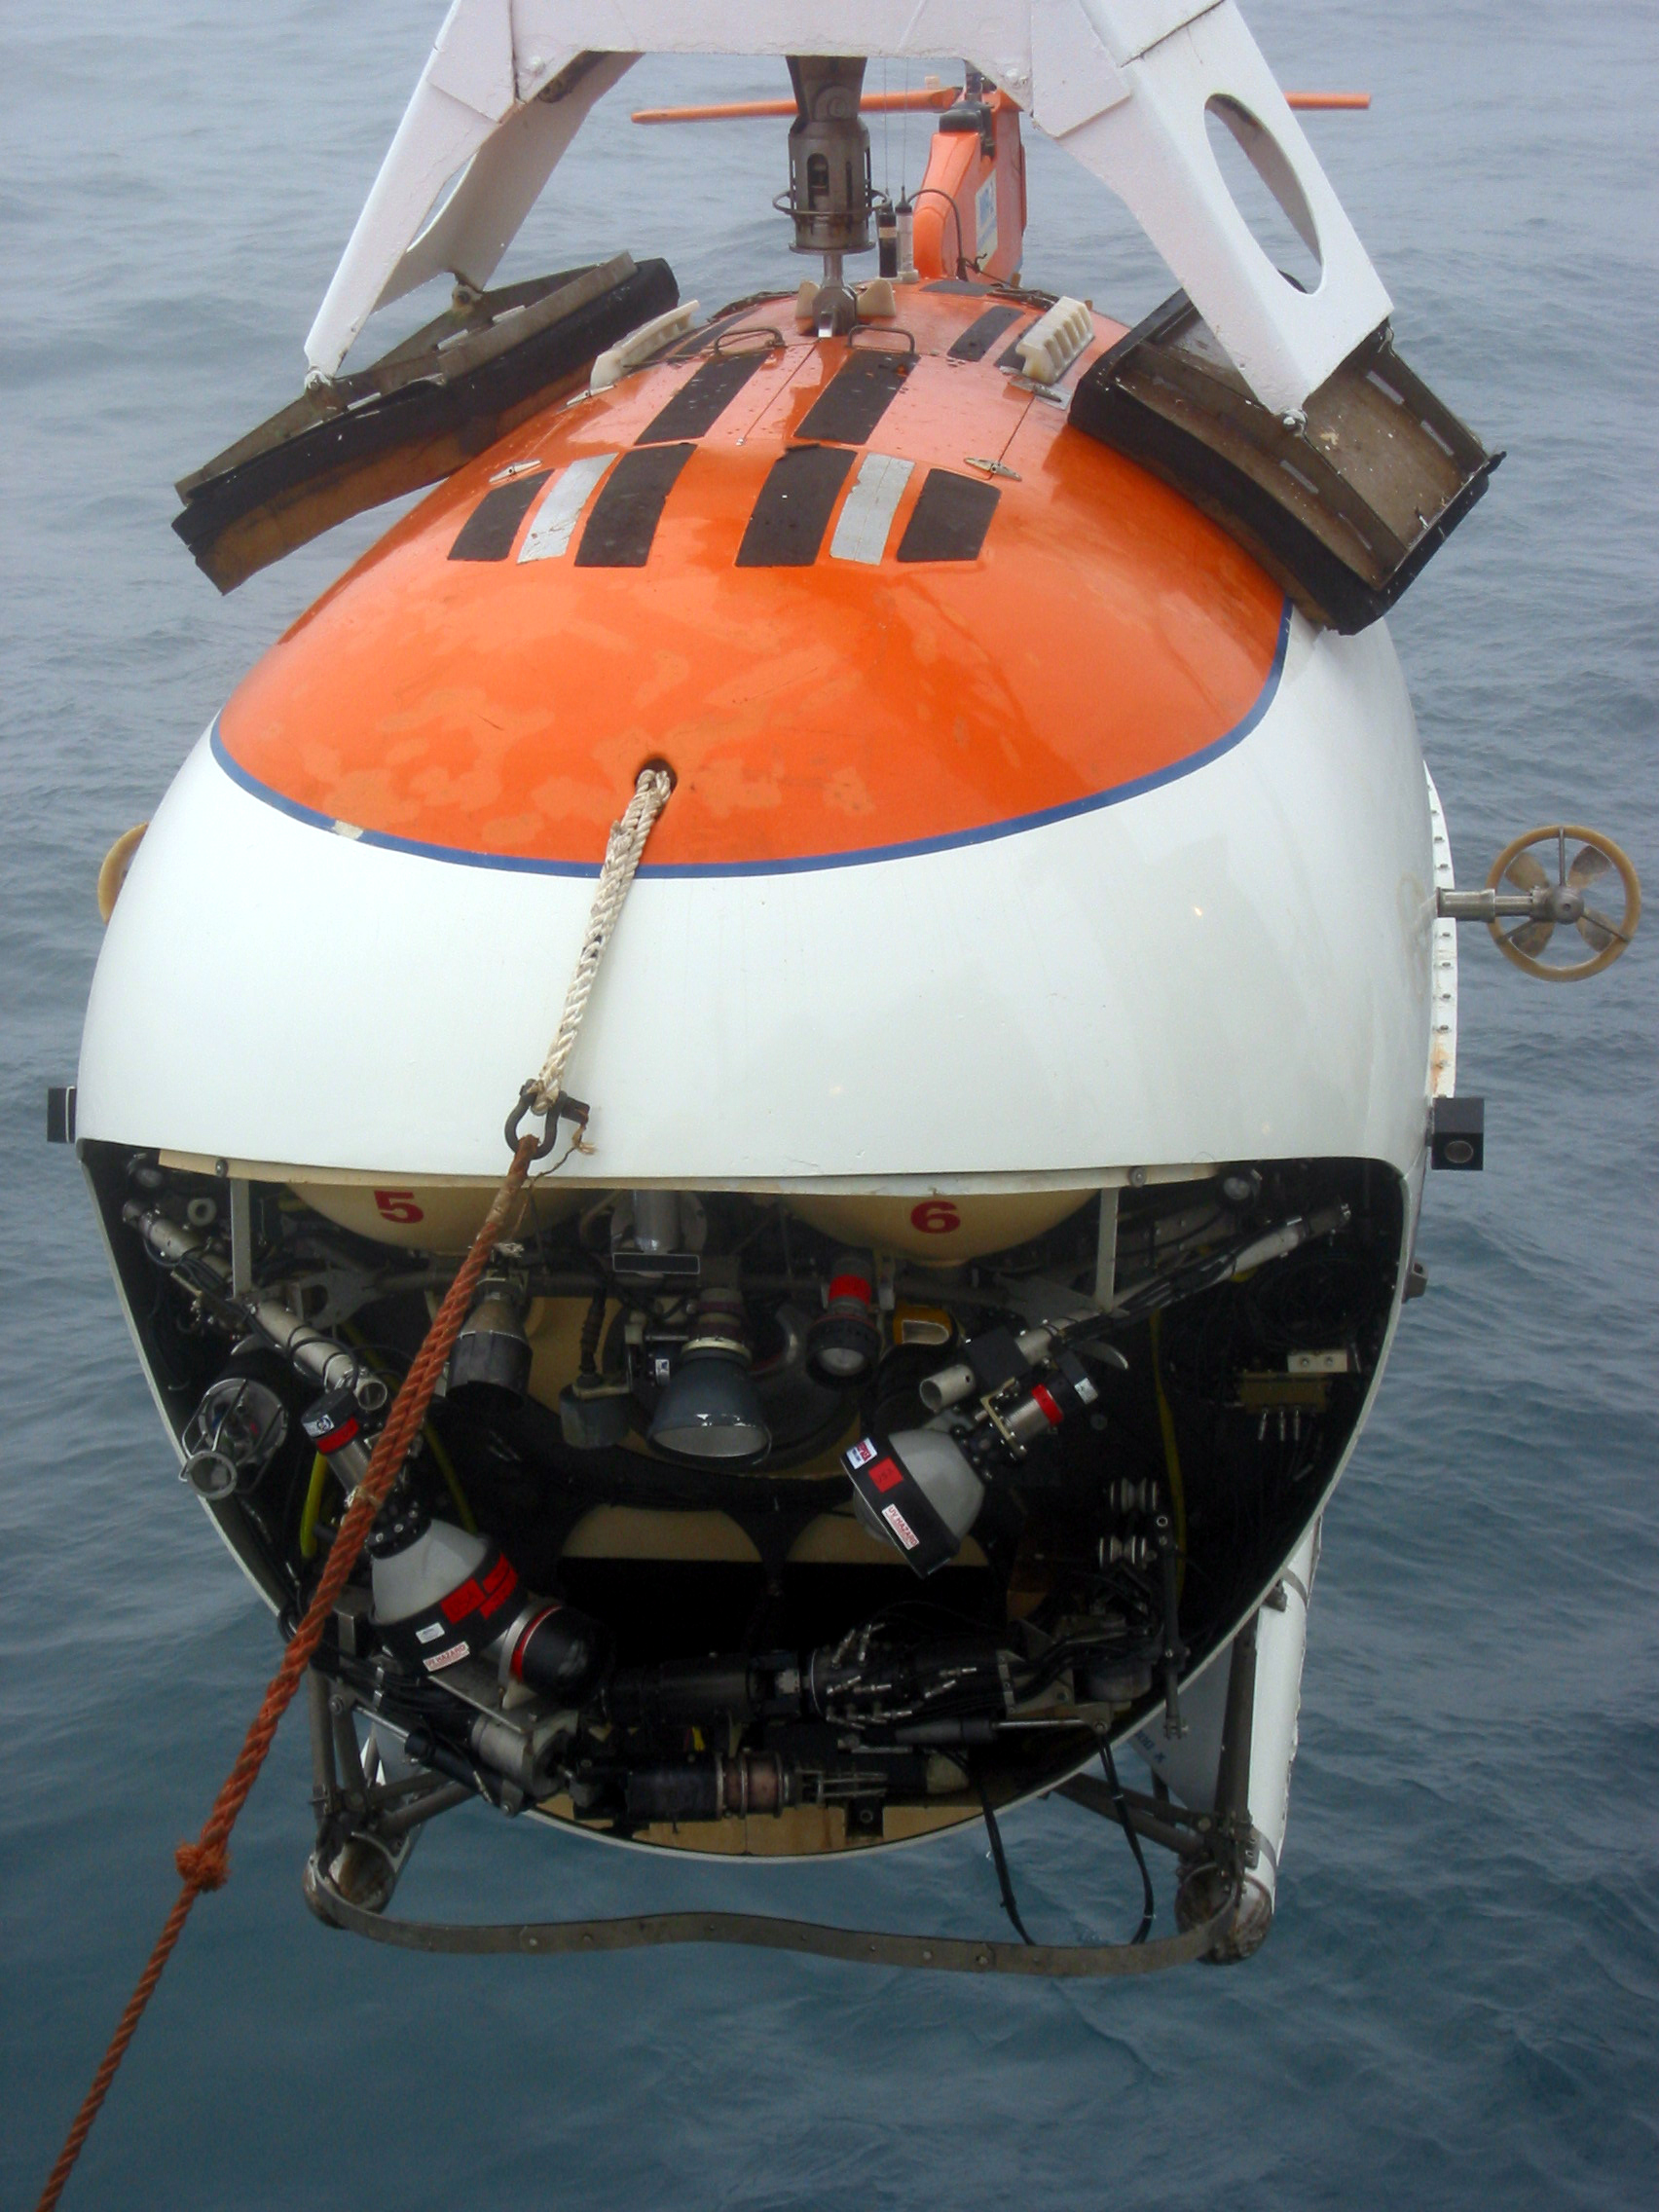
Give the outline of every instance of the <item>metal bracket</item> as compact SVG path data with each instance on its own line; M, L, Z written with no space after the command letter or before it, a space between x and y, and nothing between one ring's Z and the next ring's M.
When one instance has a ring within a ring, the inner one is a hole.
M231 1295L237 1299L245 1299L254 1290L251 1184L245 1177L229 1178L229 1219L231 1261Z

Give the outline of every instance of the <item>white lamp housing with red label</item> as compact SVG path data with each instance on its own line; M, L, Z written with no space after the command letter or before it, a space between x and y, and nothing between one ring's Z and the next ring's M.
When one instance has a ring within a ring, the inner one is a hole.
M941 1408L927 1426L864 1436L842 1456L860 1517L872 1532L899 1549L917 1574L925 1577L953 1561L984 1505L989 1484L1098 1398L1096 1386L1077 1353L1064 1348L1036 1368L1057 1342L1058 1331L1040 1327L1015 1336L1004 1328L988 1330L969 1342L966 1358L922 1384L923 1402ZM977 1386L981 1403L974 1418L955 1410Z

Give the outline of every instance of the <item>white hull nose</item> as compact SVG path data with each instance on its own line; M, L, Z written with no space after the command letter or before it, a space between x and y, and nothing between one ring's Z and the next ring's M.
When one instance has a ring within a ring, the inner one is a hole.
M1297 616L1273 694L1253 729L1220 757L1123 801L930 852L775 871L641 872L586 1020L568 1087L594 1104L593 1152L567 1162L565 1179L609 1188L656 1182L776 1190L929 1191L950 1177L1003 1189L1096 1180L1095 1171L1272 1157L1371 1158L1410 1174L1423 1149L1435 872L1421 757L1399 666L1382 625L1355 639L1316 636ZM236 782L204 741L156 814L110 922L85 1028L78 1101L82 1135L279 1168L493 1178L501 1170L501 1119L542 1054L586 921L593 877L498 868L400 851L300 819ZM211 1052L166 1046L211 1035Z

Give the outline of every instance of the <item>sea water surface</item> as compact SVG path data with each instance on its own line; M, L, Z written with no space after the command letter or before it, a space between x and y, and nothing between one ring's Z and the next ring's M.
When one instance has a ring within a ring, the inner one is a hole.
M1655 2018L1659 1993L1659 1457L1654 1451L1659 914L1627 960L1582 989L1535 986L1464 933L1460 1086L1489 1100L1486 1174L1432 1178L1419 1247L1432 1288L1405 1316L1381 1404L1326 1521L1277 1927L1253 1964L1110 1986L990 1984L702 1949L595 1961L427 1961L360 1945L313 1922L297 1889L310 1830L305 1726L291 1718L236 1835L231 1887L200 1904L81 2163L72 2205L446 2211L461 2204L869 2212L870 2207L1637 2207L1659 2203ZM176 1888L171 1848L198 1827L277 1655L272 1624L181 1488L126 1337L74 1159L42 1143L44 1086L70 1076L98 936L92 878L110 839L143 817L242 669L381 527L352 525L220 601L169 533L173 481L294 393L304 334L437 24L437 0L9 2L0 15L0 2196L29 2204ZM1487 498L1393 619L1465 881L1514 830L1566 817L1610 830L1659 888L1656 730L1659 437L1659 13L1627 0L1256 3L1250 18L1283 83L1370 90L1371 113L1309 126L1391 292L1403 353L1507 459ZM644 63L592 120L505 267L521 275L620 247L665 254L704 307L799 275L768 200L784 181L782 126L645 132L631 105L782 91L779 65ZM398 1902L421 1914L592 1914L703 1900L914 1928L996 1929L996 1885L977 1833L853 1870L667 1868L466 1810L436 1825L413 1862ZM1117 204L1039 138L1032 146L1028 276L1133 318L1171 287ZM1028 1921L1055 1940L1127 1932L1137 1890L1119 1837L1056 1803L1012 1817L1007 1835ZM318 1069L350 1045L354 977L295 914L294 958L314 968ZM877 179L918 179L924 125L875 124ZM153 1048L206 1066L215 1038L179 1029Z

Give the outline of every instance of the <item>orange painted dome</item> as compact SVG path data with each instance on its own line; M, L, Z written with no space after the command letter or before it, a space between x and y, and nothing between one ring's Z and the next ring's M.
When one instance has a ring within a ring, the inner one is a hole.
M514 868L594 870L619 793L646 757L667 758L680 788L651 848L651 871L772 870L968 840L1122 797L1192 767L1243 735L1272 697L1287 624L1282 596L1245 553L1195 509L1136 467L1066 426L1064 409L1009 373L1013 343L1040 309L975 285L901 289L896 319L831 341L793 335L792 301L747 308L610 390L548 408L438 488L277 643L226 705L215 743L231 772L281 806L370 839ZM1120 333L1101 319L1086 362Z

